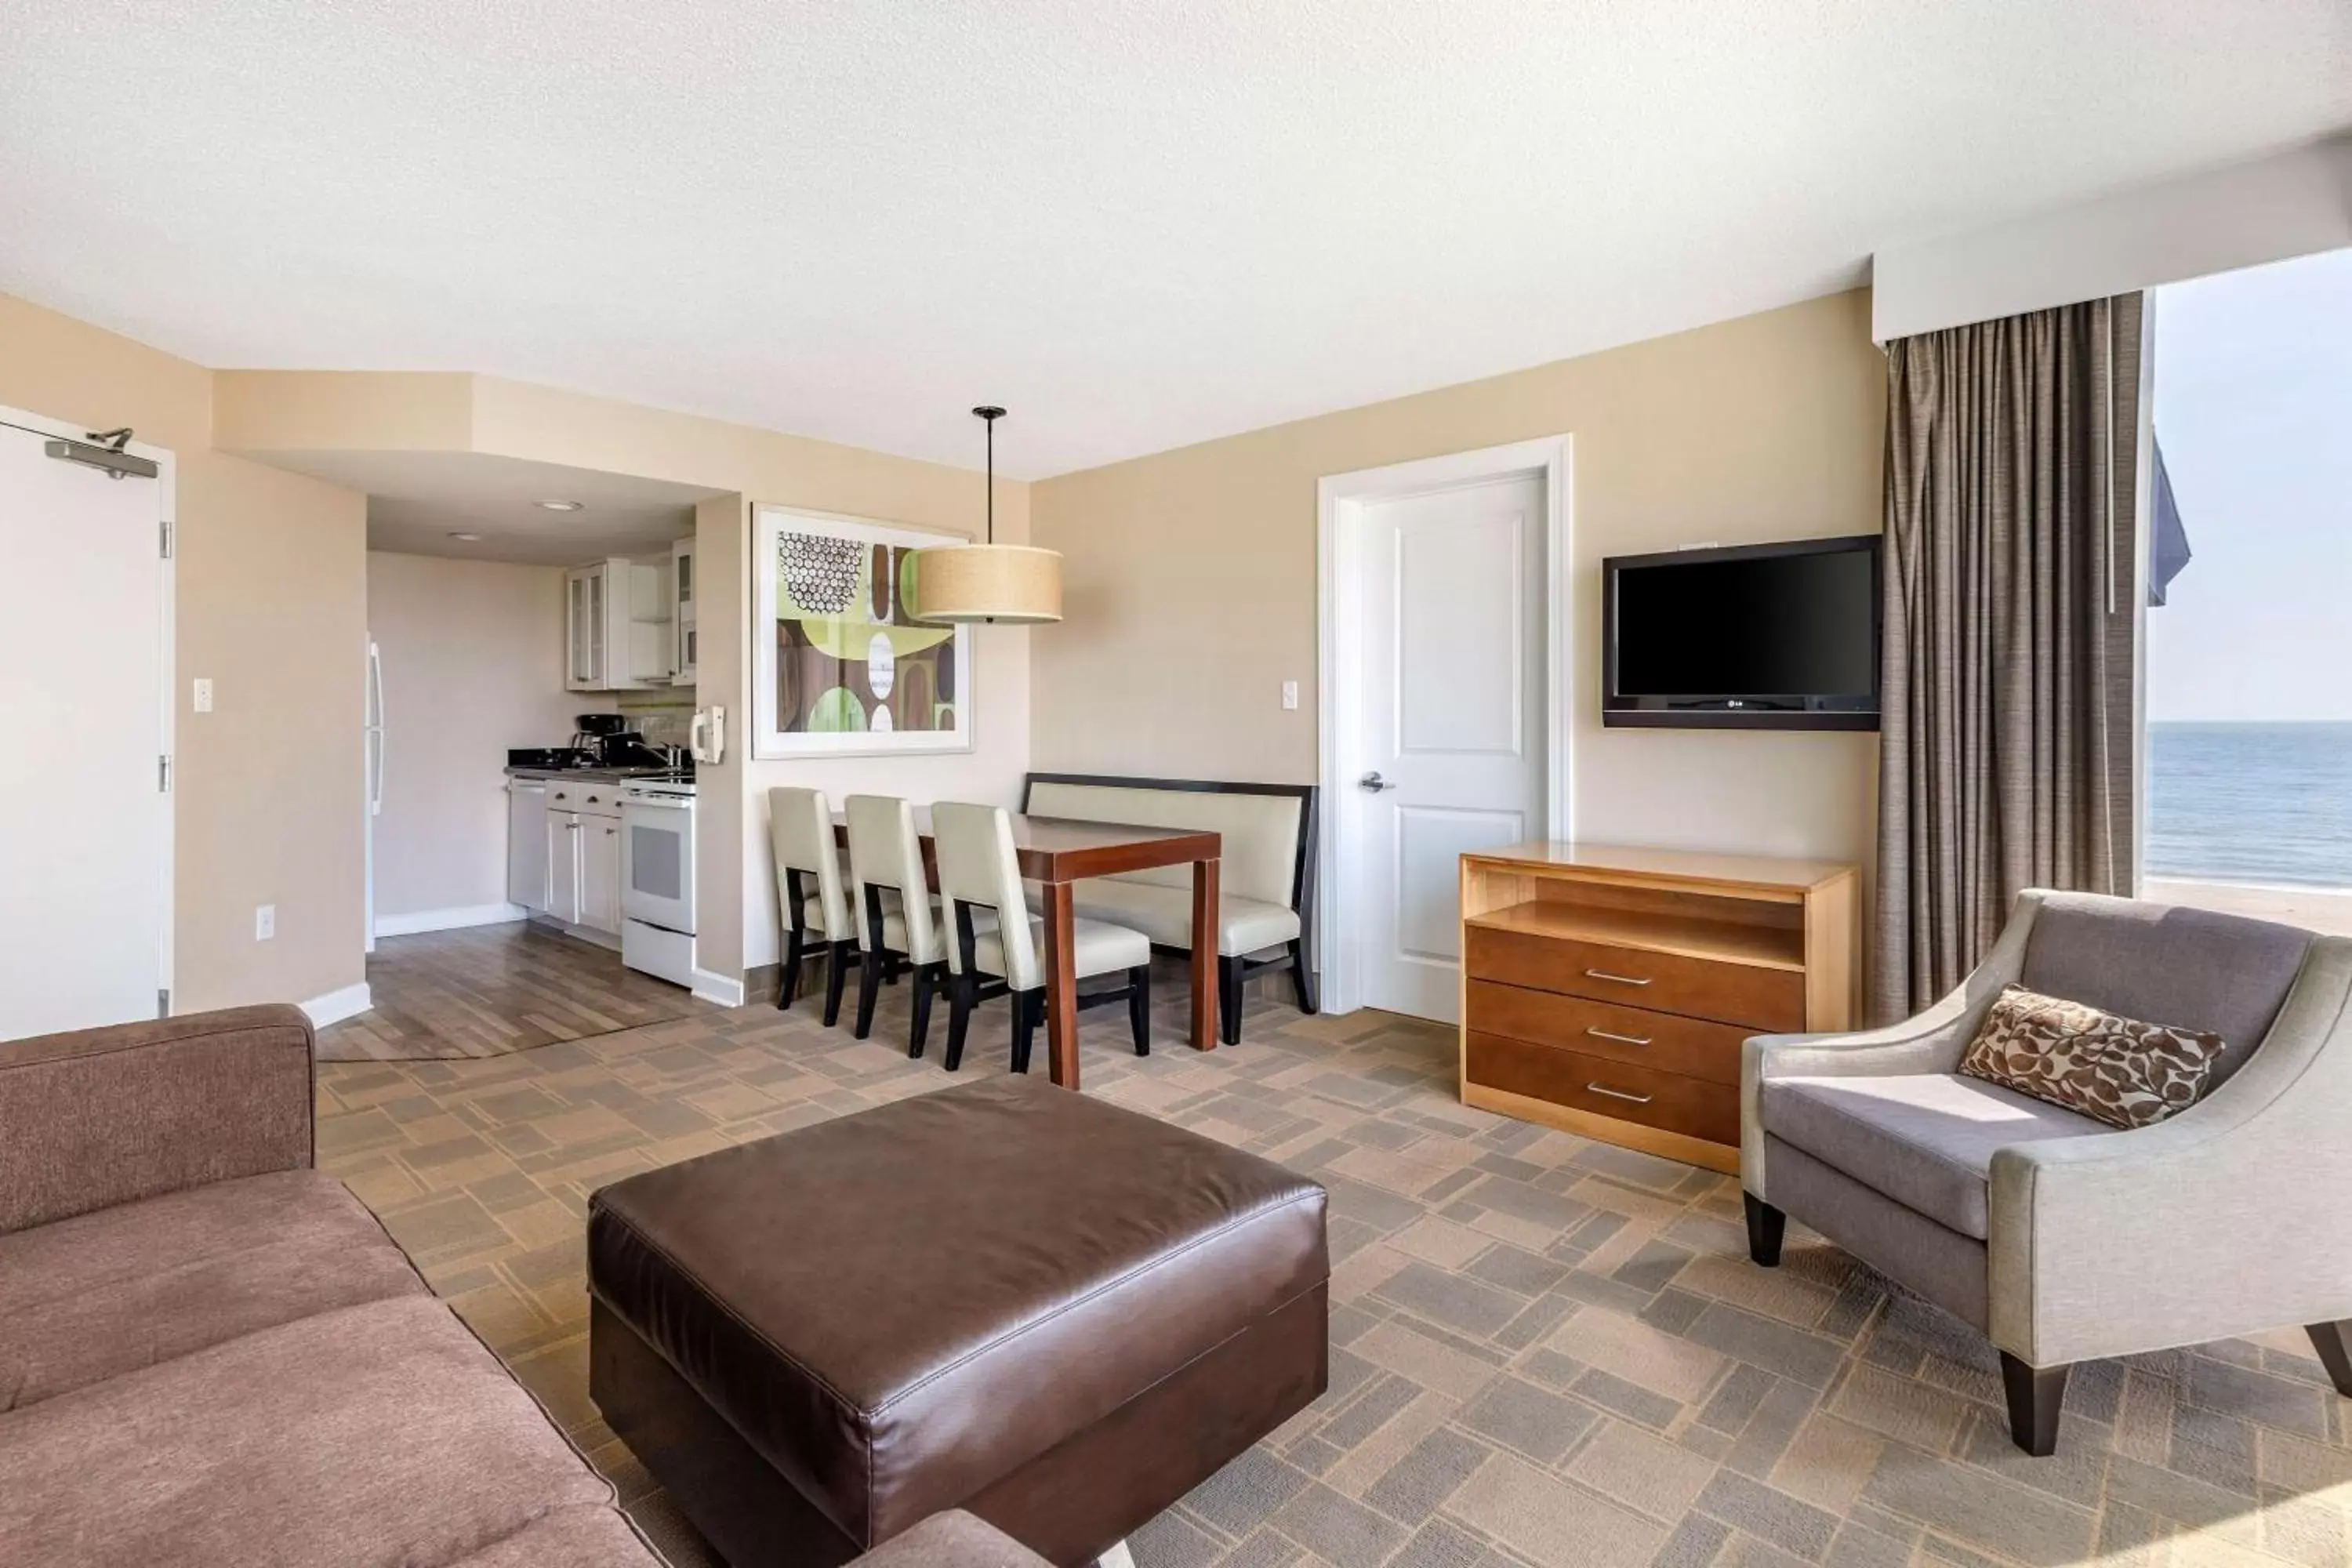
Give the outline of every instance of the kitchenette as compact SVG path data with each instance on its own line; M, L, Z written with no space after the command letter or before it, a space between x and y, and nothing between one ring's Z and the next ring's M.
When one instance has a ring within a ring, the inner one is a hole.
M508 755L508 896L530 917L574 937L617 952L627 966L691 988L695 966L694 837L695 775L692 756L679 746L650 744L625 713L590 713L578 716L579 731L566 747L511 750Z
M698 633L691 510L622 515L618 504L562 510L544 501L529 509L551 517L505 537L400 540L408 551L372 552L368 771L371 783L369 869L373 937L435 939L389 951L379 985L431 953L451 992L542 970L593 979L600 963L690 988L696 984L696 751L712 754L695 710ZM562 563L561 540L601 528L624 547ZM563 950L512 944L528 937L565 939ZM479 929L480 940L452 946L452 934ZM479 972L472 982L448 978L467 963ZM673 531L653 543L630 531Z

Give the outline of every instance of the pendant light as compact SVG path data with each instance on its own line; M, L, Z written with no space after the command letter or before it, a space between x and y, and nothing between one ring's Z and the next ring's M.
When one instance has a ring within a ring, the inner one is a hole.
M912 612L919 620L940 623L1042 624L1062 620L1061 555L1055 551L996 542L993 539L993 424L1007 412L1000 406L982 405L971 411L985 422L987 433L987 531L984 542L917 550Z

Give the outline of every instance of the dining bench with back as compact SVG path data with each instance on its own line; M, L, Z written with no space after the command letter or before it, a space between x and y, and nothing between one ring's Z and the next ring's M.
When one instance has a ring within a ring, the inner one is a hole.
M1240 1041L1245 984L1268 974L1288 972L1298 1008L1310 1015L1318 1010L1313 949L1318 788L1312 785L1037 773L1026 777L1023 810L1033 816L1216 832L1222 840L1217 952L1220 1038L1228 1046ZM1166 867L1083 879L1075 886L1074 905L1078 917L1117 923L1144 932L1155 951L1183 954L1192 948L1191 876L1183 867Z

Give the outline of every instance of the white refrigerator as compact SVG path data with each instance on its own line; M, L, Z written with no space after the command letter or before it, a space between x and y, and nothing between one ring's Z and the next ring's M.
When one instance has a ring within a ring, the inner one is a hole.
M364 868L365 951L372 953L376 948L374 889L375 826L383 805L385 744L383 694L381 651L372 636L367 646L363 735L363 764L365 772Z

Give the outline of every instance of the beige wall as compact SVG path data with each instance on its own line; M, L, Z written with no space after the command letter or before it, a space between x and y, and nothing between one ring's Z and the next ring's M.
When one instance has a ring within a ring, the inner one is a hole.
M599 705L565 690L563 575L562 569L371 552L367 557L367 623L383 656L387 745L382 812L376 818L375 915L382 918L501 905L507 900L507 805L503 768L509 748L565 744L573 729L572 714Z
M222 443L266 458L308 450L399 449L403 443L446 443L462 430L467 450L674 481L729 492L697 508L698 560L703 584L697 704L728 709L729 754L725 764L700 770L698 819L698 960L703 969L724 978L776 959L778 922L766 836L766 789L785 783L821 788L836 798L857 791L1015 804L1030 753L1030 661L1033 632L1010 626L977 629L975 749L963 754L751 763L745 755L751 695L747 574L751 504L767 502L968 536L981 522L983 484L977 472L485 376L380 375L368 373L223 372ZM1013 543L1028 540L1030 486L999 478L995 498L999 538Z
M1298 782L1317 779L1317 487L1319 477L1564 433L1574 438L1570 635L1573 830L1586 839L1869 859L1874 829L1875 740L1866 734L1604 731L1599 723L1600 559L1705 542L1731 542L1878 531L1885 372L1871 340L1868 294L1857 291L1492 379L1295 423L1037 483L1032 492L1034 542L1065 552L1067 620L1033 643L1033 759L1037 769ZM1301 683L1300 709L1279 708L1283 680Z
M212 375L204 368L13 298L0 295L0 404L100 428L129 424L177 458L179 545L176 577L175 1005L181 1012L254 1001L313 999L363 980L361 728L364 642L364 499L352 492L228 456L212 448ZM215 711L192 713L188 681L201 675L215 681ZM254 907L277 904L276 940L254 941Z

